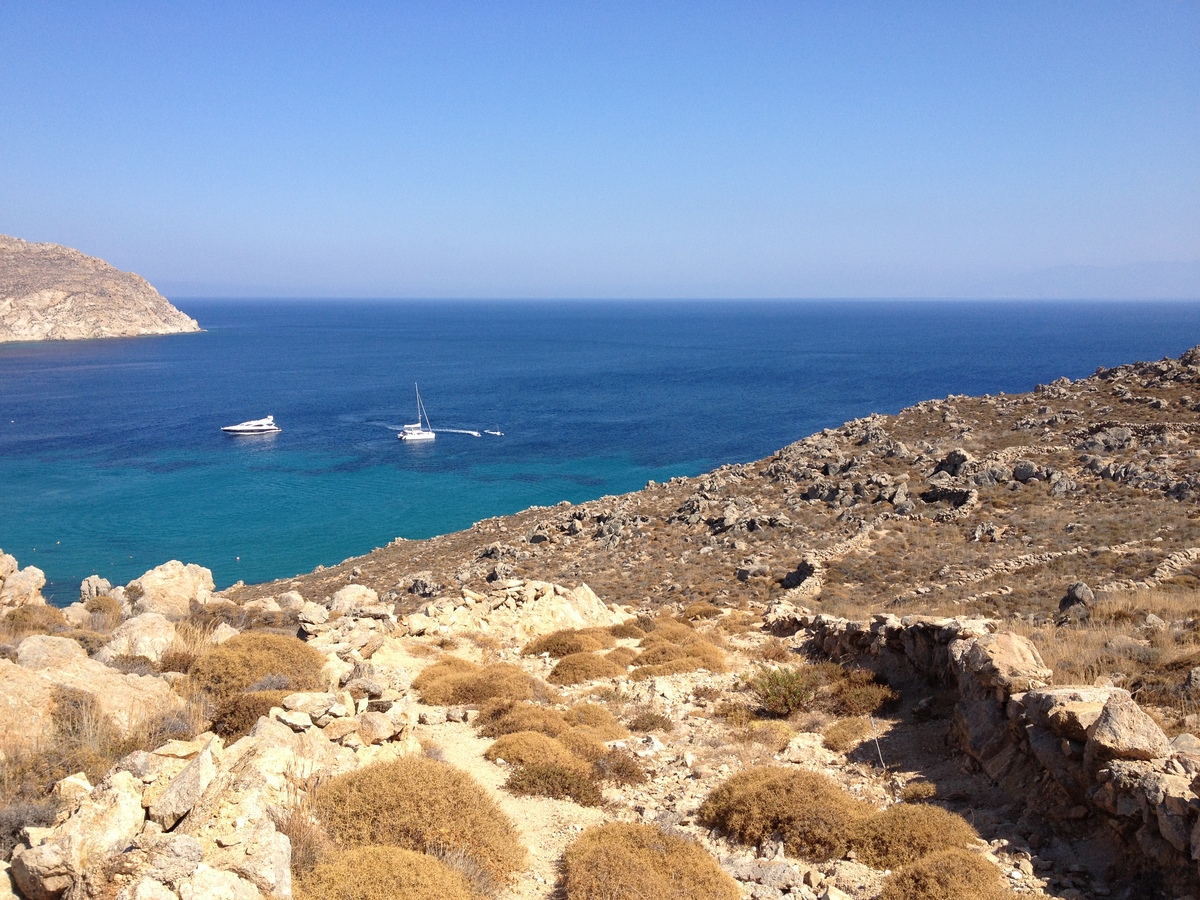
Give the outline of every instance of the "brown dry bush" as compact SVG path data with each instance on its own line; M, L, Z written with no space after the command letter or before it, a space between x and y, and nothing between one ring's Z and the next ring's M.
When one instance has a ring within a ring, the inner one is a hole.
M610 626L608 630L612 636L619 639L636 638L641 638L647 633L636 624L632 622L628 622Z
M35 634L58 634L71 628L61 610L50 605L30 604L17 607L7 612L0 621L0 633L8 643L18 644L24 637Z
M923 781L914 781L904 786L899 795L899 799L906 803L918 803L934 799L937 795L937 788L934 783Z
M537 732L527 731L507 734L496 739L484 754L485 758L494 761L501 759L513 766L536 765L554 765L565 767L585 768L585 763L556 739Z
M270 676L278 684L281 679L289 691L319 690L325 686L322 672L325 662L324 655L297 638L273 634L254 633L238 635L210 649L194 663L191 673L191 687L212 697L219 702Z
M624 669L628 667L638 655L638 651L632 648L626 647L618 647L605 654L606 658L620 666Z
M792 659L794 655L790 647L777 637L772 637L756 648L753 654L754 658L763 662L783 663Z
M1006 900L1015 896L1003 882L1000 871L992 864L977 854L965 850L953 849L933 854L914 864L894 872L885 879L878 900Z
M874 673L861 669L847 671L845 678L834 683L831 687L829 701L825 708L834 715L843 716L862 716L874 714L883 707L898 700L898 695L888 686L877 682Z
M577 757L586 761L593 762L606 754L608 750L603 741L595 730L588 726L579 726L570 729L557 736L557 740Z
M228 696L219 703L213 715L211 730L218 735L229 741L248 734L260 717L267 715L271 708L281 706L283 698L293 692L289 690L269 690L265 691L250 691Z
M391 900L402 897L406 900L477 900L478 896L464 876L431 856L395 846L358 847L333 853L299 878L294 894L296 900Z
M314 814L337 844L345 848L374 844L389 844L425 852L438 847L466 854L498 882L506 883L526 865L527 853L514 826L490 797L486 790L465 773L443 762L411 755L392 762L375 764L331 779L314 792L311 803Z
M851 845L862 862L875 868L896 868L914 863L933 853L949 849L964 849L972 845L978 837L977 832L961 817L935 806L926 805L897 804L858 824L851 839Z
M777 720L752 722L735 736L744 743L754 743L759 744L768 749L773 753L778 753L784 751L796 733L785 723Z
M648 776L642 763L627 750L615 748L608 750L592 761L594 775L603 781L624 785L640 784L646 781Z
M563 766L551 764L535 764L516 767L503 786L512 793L525 796L542 796L554 799L569 799L582 806L598 806L604 801L599 785L589 771L571 766Z
M870 722L864 717L853 717L835 721L824 729L823 740L825 747L834 752L845 753L857 746L871 733Z
M482 667L455 657L447 657L426 669L414 680L413 685L420 693L422 702L432 705L477 705L493 699L528 700L536 694L537 686L534 678L514 664L497 663Z
M770 766L748 768L733 776L712 792L700 807L698 818L703 824L719 828L742 843L756 845L776 832L782 833L788 853L819 861L842 856L849 847L857 825L872 815L873 807L855 798L830 779L817 773Z
M562 859L565 900L626 900L630 898L653 898L657 900L738 900L741 894L736 884L704 849L691 840L664 832L650 825L611 823L586 829L565 851Z
M521 653L526 656L535 656L546 652L555 659L578 653L590 652L610 648L615 645L615 638L607 628L589 628L587 629L567 629L556 631L533 640L526 644Z
M662 712L647 706L639 706L632 710L624 722L632 732L668 731L673 727L673 720Z
M100 595L88 599L85 604L85 608L90 615L90 625L93 630L103 632L110 632L121 623L124 612L124 605L116 598L109 595Z
M626 674L625 668L607 657L588 652L581 652L562 657L548 676L548 682L557 685L572 685L605 678L622 677Z
M474 724L481 735L494 738L521 731L534 731L556 738L568 729L569 723L559 711L539 706L527 701L515 701L503 699L493 699L482 706Z
M681 613L682 618L689 621L696 621L716 618L722 615L722 610L718 607L710 603L704 602L698 602L689 605Z
M629 736L628 730L624 728L613 714L606 708L597 704L584 702L575 705L565 713L565 720L573 726L586 726L594 730L596 735L605 735L599 739L605 741L622 739Z

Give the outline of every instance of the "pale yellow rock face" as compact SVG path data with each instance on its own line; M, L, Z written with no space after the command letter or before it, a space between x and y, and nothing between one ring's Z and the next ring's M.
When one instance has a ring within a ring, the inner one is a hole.
M176 308L139 275L118 270L104 261L56 244L28 242L0 234L0 342L87 339L201 331L198 323Z

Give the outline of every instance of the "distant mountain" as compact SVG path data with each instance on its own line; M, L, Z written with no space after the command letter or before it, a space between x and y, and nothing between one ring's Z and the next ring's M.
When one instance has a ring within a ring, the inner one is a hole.
M1200 299L1200 261L1186 262L1142 262L1113 266L1064 265L994 280L974 288L970 293L977 296L1029 299Z
M141 276L118 270L105 261L53 243L33 243L0 234L0 342L83 339L201 331L197 322L173 306Z

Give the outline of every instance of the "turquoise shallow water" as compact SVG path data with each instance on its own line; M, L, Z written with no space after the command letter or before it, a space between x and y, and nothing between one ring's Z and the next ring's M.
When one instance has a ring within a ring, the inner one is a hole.
M219 585L281 577L365 552L398 536L419 538L467 527L479 519L565 499L576 502L732 462L759 458L811 432L873 411L893 412L917 400L946 394L1029 390L1036 382L1089 374L1098 366L1177 354L1200 341L1200 304L884 302L662 303L179 301L207 330L205 334L123 340L0 346L0 547L47 572L55 602L74 600L80 579L95 571L119 584L172 557L211 567ZM503 429L504 438L443 434L427 445L402 445L395 431L414 416L413 382L419 382L434 428ZM272 413L285 430L274 437L230 438L219 426Z

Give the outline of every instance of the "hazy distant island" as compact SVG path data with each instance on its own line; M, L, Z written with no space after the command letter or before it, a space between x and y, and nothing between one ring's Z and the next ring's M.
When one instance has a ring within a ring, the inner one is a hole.
M105 261L54 243L34 243L0 234L0 342L85 339L201 331L200 324L176 308L139 275L118 270Z

